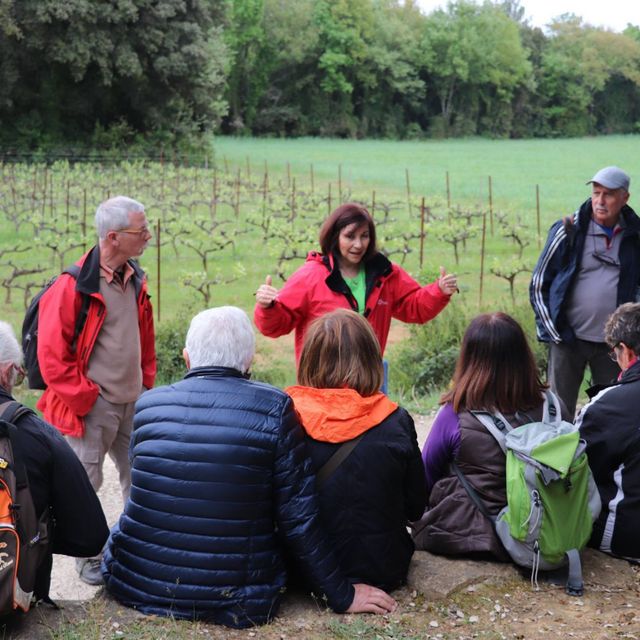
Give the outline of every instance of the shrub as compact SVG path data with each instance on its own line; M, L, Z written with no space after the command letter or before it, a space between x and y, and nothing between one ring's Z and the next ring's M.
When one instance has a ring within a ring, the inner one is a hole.
M419 394L427 394L446 389L452 377L464 333L471 320L481 312L492 312L496 309L470 309L454 302L433 320L423 325L412 325L410 338L398 347L390 357L390 383L393 390L402 395L412 390ZM505 304L502 309L520 323L529 339L542 379L546 379L547 357L547 346L537 342L535 335L535 323L533 313L528 304L521 304L514 306Z
M161 323L156 329L156 346L157 368L156 386L168 384L181 379L186 372L186 368L182 353L185 345L185 340L190 321L182 315L173 320Z

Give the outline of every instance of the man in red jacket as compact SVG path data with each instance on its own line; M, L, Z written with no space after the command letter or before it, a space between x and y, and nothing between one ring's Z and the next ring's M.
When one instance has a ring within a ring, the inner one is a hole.
M95 218L99 242L75 264L81 267L77 279L67 273L60 275L41 299L39 306L38 339L38 362L47 388L37 404L45 419L61 431L82 463L94 488L97 492L103 481L102 467L107 452L116 464L124 501L128 497L131 481L128 451L135 402L143 390L153 386L156 370L153 319L145 275L134 259L143 253L151 237L143 205L129 197L117 196L104 202L98 207ZM81 579L90 584L101 584L100 556L77 563ZM74 335L78 314L86 312L86 319L76 341Z

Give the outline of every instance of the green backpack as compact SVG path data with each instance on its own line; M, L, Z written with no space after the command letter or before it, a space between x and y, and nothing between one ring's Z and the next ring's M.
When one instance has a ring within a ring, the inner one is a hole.
M461 473L456 472L476 506L494 522L496 534L515 563L532 569L532 583L537 587L538 570L552 570L569 564L569 571L566 589L570 595L582 595L583 585L579 552L587 543L591 535L593 523L600 513L601 504L598 491L589 468L585 451L586 445L575 426L561 419L559 403L555 395L547 390L544 404L542 421L529 423L513 429L503 415L472 412L495 438L506 455L506 475L507 505L495 516L490 516L478 495Z

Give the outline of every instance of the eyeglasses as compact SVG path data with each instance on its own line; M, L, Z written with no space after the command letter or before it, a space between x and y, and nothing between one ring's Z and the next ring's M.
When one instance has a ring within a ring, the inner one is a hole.
M597 251L592 252L592 257L599 262L605 265L620 268L620 262L608 255Z
M13 363L12 365L14 370L16 371L16 375L15 379L14 386L19 386L24 380L26 376L26 372L22 366Z
M149 227L145 226L137 229L128 228L115 230L118 233L123 233L141 236L149 234L150 236L151 234Z
M609 357L612 361L617 362L617 354L616 349L620 346L621 342L619 342L612 348L613 349L607 353Z

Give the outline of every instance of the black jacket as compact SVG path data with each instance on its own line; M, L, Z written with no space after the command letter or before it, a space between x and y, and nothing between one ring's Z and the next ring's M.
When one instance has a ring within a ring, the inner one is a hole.
M365 432L356 447L320 488L321 517L339 559L342 570L355 582L365 582L391 591L405 582L414 546L407 529L408 521L417 519L422 515L426 501L423 465L412 418L404 409L398 408L381 423ZM342 444L317 441L308 436L306 440L314 466L317 472Z
M566 225L562 219L554 223L549 231L546 243L535 267L529 289L531 304L535 314L538 340L545 342L571 342L575 340L573 329L569 324L566 315L566 300L581 262L585 239L592 213L591 198L581 205ZM624 227L619 256L621 266L617 294L617 305L635 300L640 290L640 219L630 207L625 205L621 211L621 223Z
M43 421L34 414L27 414L16 420L17 432L16 437L19 449L22 453L36 512L39 517L48 507L51 512L53 529L51 553L80 557L87 557L99 554L108 536L108 526L98 498L78 458L55 428ZM36 582L38 594L43 596L48 595L51 567L51 554L41 566ZM0 386L0 404L14 399Z
M640 559L640 456L640 360L622 373L621 379L615 384L602 390L583 408L576 421L582 438L586 439L589 464L600 494L602 505L601 514L594 524L590 545L613 555Z

